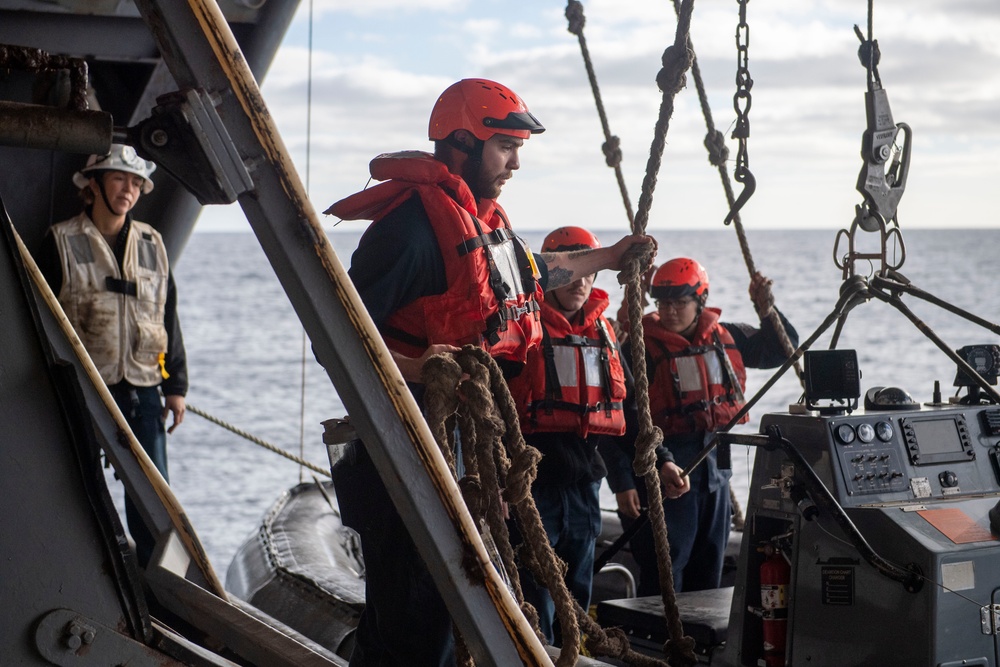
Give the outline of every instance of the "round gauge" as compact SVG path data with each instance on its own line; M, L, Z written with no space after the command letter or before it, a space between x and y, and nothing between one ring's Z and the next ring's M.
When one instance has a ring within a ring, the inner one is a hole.
M875 430L878 439L884 442L888 442L892 439L894 432L890 423L884 421L876 423Z
M860 441L864 443L871 443L875 438L875 429L870 423L863 423L858 425L857 430L857 436Z
M845 444L851 444L855 439L856 435L853 427L849 424L842 424L836 428L836 434L838 439Z

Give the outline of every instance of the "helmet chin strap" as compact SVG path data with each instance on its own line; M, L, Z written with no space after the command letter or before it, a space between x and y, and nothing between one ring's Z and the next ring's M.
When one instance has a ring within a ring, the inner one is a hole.
M471 146L467 145L457 138L456 133L452 133L445 141L451 146L463 153L467 154L473 160L477 162L481 161L484 144L485 142L477 138L473 137L474 144Z
M93 178L97 184L99 192L108 212L114 216L114 212L106 194L103 181L104 176L104 172L100 172Z

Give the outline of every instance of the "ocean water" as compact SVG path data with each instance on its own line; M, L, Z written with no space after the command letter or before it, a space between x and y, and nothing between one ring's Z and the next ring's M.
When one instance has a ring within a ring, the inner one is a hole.
M323 369L316 363L299 323L254 236L250 233L195 233L174 269L180 298L179 311L188 354L191 383L188 403L261 439L326 468L321 421L344 416L344 408ZM190 412L183 423L167 440L172 489L185 509L217 572L222 576L239 546L257 527L266 509L288 488L315 474ZM899 386L921 401L930 400L934 381L939 380L946 395L953 392L954 365L906 318L889 305L874 301L858 306L848 317L837 347L857 349L862 375L862 391L873 386ZM995 249L1000 247L1000 230L905 230L905 262L900 270L914 285L990 321L1000 321L1000 292L995 285ZM843 279L833 260L835 231L747 231L755 267L773 279L777 306L788 316L804 341L832 311ZM694 256L707 267L711 284L710 304L723 308L723 321L757 322L747 295L748 273L733 230L656 232L660 261L677 256ZM907 296L902 300L953 349L970 344L999 343L996 335L915 297ZM762 414L784 411L801 396L801 387L791 370L761 398L746 428L754 432ZM346 267L363 227L344 224L328 233L336 252ZM736 496L745 503L752 452L743 446L733 451ZM611 293L611 313L616 312L624 293L612 271L599 274L597 284ZM748 397L770 378L773 371L749 370ZM543 232L524 234L532 248L540 248ZM817 340L812 349L826 349L833 329ZM598 232L604 242L612 243L623 231ZM120 507L121 485L109 477L109 484ZM603 503L612 509L614 497L606 491Z

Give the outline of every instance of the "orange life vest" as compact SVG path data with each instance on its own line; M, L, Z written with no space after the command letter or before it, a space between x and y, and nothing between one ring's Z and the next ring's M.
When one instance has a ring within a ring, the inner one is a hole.
M741 409L746 376L743 360L729 331L719 323L720 309L706 308L701 312L695 333L691 340L669 331L660 325L657 312L642 318L647 357L651 360L650 411L654 422L667 435L700 431L713 431L727 423ZM749 416L744 416L740 423L746 422Z
M603 314L608 304L608 294L596 287L583 307L583 321L572 324L556 309L543 302L541 308L544 333L541 346L529 351L526 366L520 375L510 381L511 392L520 412L522 432L577 432L582 438L592 434L622 435L626 426L622 406L626 391L620 352L614 332Z
M528 247L513 232L502 209L494 200L476 200L462 178L449 172L445 164L421 150L379 155L370 163L372 177L384 182L339 201L326 211L345 219L372 219L374 224L415 194L419 195L443 256L448 288L444 293L422 297L392 313L381 329L387 345L401 354L418 357L430 345L440 343L456 345L479 344L493 356L524 362L529 348L538 344L542 335L538 309L542 294Z

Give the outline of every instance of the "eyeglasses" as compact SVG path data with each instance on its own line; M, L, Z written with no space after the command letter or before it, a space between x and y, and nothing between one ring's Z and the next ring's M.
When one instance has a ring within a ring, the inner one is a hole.
M683 310L695 302L694 297L682 297L684 298L672 299L659 299L655 301L656 305L659 310L672 310L676 312Z

